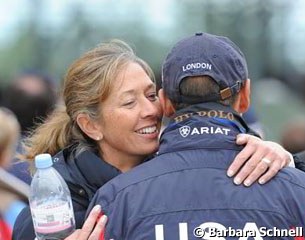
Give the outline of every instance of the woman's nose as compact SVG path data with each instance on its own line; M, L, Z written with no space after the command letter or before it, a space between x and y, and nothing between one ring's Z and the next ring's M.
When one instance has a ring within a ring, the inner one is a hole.
M157 100L154 102L151 101L147 99L148 100L144 102L146 103L142 105L142 107L141 114L142 118L153 117L157 117L157 116L161 115L161 108L159 102L156 102L159 100Z

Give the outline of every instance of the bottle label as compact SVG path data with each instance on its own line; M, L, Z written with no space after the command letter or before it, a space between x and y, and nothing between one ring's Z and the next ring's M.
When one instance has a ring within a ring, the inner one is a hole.
M69 207L69 203L63 201L59 202L60 201L52 202L47 202L35 208L31 208L34 226L36 232L43 233L51 233L61 231L71 227L73 222L72 219L74 218L72 209Z

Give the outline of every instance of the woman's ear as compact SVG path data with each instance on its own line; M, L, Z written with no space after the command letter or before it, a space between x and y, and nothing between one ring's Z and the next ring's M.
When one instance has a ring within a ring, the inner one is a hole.
M160 89L158 93L158 94L160 101L164 116L169 117L175 113L175 109L171 101L167 97L163 89Z
M97 122L93 120L85 113L79 113L76 119L78 125L83 132L89 137L96 141L100 141L103 137L102 130L101 132L101 127Z

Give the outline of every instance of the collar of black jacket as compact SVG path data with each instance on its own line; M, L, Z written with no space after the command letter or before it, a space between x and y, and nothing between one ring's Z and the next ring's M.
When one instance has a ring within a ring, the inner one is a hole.
M108 163L101 158L97 156L94 152L88 150L83 152L82 152L78 155L75 158L75 163L78 167L80 171L86 179L89 184L95 186L98 188L100 187L121 173L121 171Z
M106 162L102 159L96 154L92 151L86 150L78 154L76 154L73 147L68 147L54 156L53 160L54 162L54 166L60 173L69 185L70 190L78 195L86 194L88 199L91 199L97 190L106 183L121 173L121 171ZM80 191L86 191L83 193Z
M209 118L215 118L226 119L232 121L238 122L245 131L245 133L247 133L256 136L260 138L260 135L253 130L248 127L248 126L242 117L241 114L237 113L234 109L229 106L221 104L222 103L209 102L205 102L207 103L203 103L195 104L177 111L171 119L170 124L183 122L190 118L190 117L198 115L199 116Z

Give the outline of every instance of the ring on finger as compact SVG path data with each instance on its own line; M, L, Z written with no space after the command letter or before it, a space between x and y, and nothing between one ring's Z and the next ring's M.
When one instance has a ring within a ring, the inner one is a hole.
M271 164L271 160L267 158L262 158L261 161L265 163L269 166Z

